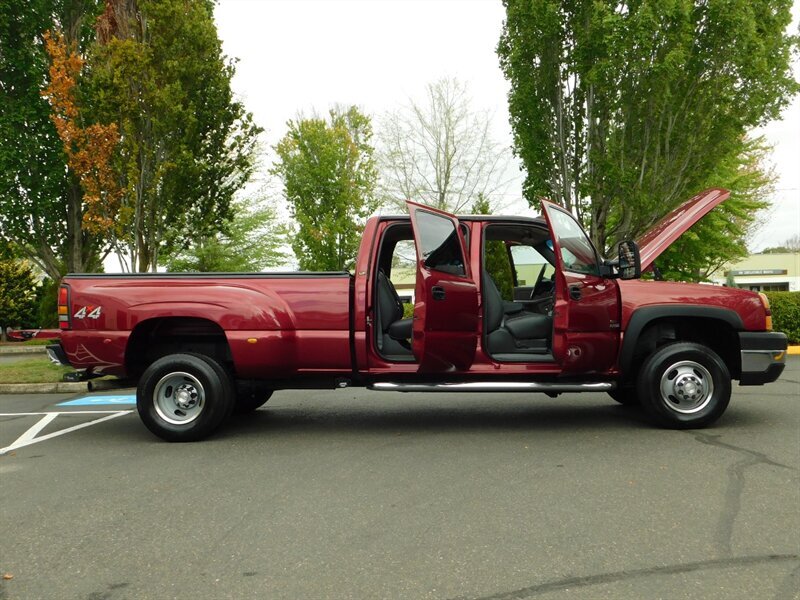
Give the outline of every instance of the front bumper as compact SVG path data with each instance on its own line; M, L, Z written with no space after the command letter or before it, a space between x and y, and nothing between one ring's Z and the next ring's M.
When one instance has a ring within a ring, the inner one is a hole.
M779 332L740 332L741 368L740 385L760 385L777 380L784 369L786 353L788 342L786 335Z

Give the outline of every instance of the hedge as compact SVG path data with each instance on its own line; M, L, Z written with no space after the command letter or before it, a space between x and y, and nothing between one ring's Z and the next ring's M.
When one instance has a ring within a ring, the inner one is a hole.
M764 292L769 300L772 312L773 328L776 331L781 331L785 333L789 339L789 344L796 344L800 343L800 292Z

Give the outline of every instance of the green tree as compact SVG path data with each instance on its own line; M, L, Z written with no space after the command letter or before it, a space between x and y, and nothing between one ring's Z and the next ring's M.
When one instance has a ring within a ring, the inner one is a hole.
M29 0L22 10L19 1L0 0L0 153L0 240L13 241L18 250L52 278L59 279L65 272L96 270L100 265L104 239L82 229L83 201L79 181L67 167L67 159L51 117L50 105L40 94L47 79L50 62L45 49L44 35L47 30L60 29L69 45L83 54L92 38L92 24L99 2L95 0Z
M166 264L167 270L171 272L257 272L269 267L279 266L287 258L281 249L287 238L282 226L276 223L276 210L270 206L250 206L244 203L235 203L232 207L233 216L223 231L207 237L194 240L190 246L171 258Z
M744 136L747 129L775 118L799 87L791 76L790 57L798 38L784 33L790 21L791 0L668 0L664 1L504 0L507 18L498 48L501 66L511 85L509 108L516 152L527 170L523 193L532 205L547 196L577 214L587 226L598 248L610 248L616 240L637 236L684 199L708 185L718 185L724 177L713 177L748 152Z
M44 278L36 290L36 306L35 321L34 325L41 328L58 328L58 319L57 306L59 283L49 278Z
M659 257L657 265L665 279L678 279L688 281L703 281L725 264L735 261L748 255L747 243L753 214L767 206L764 198L768 197L773 183L773 176L763 165L770 149L763 138L743 140L743 152L729 155L718 163L703 187L717 186L731 190L731 197L688 230Z
M130 269L153 272L159 264L167 262L171 254L187 249L195 238L210 239L231 216L232 195L246 183L254 170L257 138L260 131L241 103L233 99L230 83L236 69L223 54L213 19L213 3L206 0L108 0L103 14L98 19L98 40L90 58L91 77L86 90L98 121L117 123L121 139L116 168L124 190L114 235L115 246L130 260Z
M18 258L18 252L13 244L8 240L0 238L0 260L10 260L14 258Z
M327 120L319 117L303 118L288 123L288 132L275 148L279 160L273 166L272 173L281 178L285 195L298 228L292 240L292 247L302 270L345 270L352 266L357 252L364 221L377 207L375 190L377 178L377 172L371 144L372 131L370 119L355 107L331 110Z
M36 300L35 281L31 269L23 261L15 260L2 260L0 264L0 341L6 341L6 329L12 326L27 325L31 320L36 308Z

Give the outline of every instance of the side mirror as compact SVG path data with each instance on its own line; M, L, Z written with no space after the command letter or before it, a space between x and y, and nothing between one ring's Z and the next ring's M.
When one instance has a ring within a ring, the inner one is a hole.
M618 268L619 278L624 280L635 279L641 277L641 265L638 245L634 241L628 240L620 243L618 247Z

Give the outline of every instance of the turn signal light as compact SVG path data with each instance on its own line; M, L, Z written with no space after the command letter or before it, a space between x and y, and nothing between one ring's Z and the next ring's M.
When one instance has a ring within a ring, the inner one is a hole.
M766 316L765 330L770 331L773 329L770 303L768 297L763 293L759 292L758 294L764 307Z

